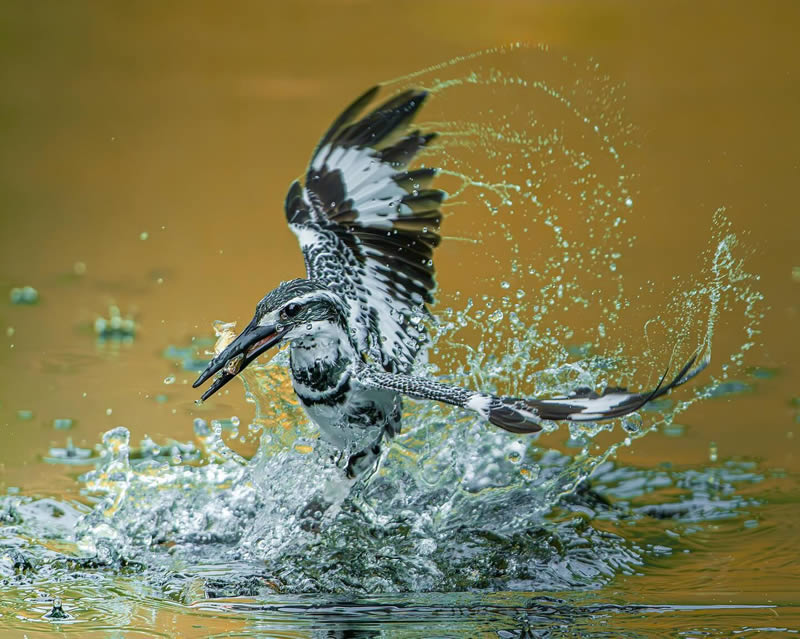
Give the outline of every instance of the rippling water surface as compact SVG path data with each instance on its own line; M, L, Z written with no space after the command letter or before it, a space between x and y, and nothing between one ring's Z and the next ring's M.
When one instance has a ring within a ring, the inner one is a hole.
M243 321L265 290L301 271L299 255L285 231L281 210L284 152L300 170L319 132L348 98L292 70L262 78L231 47L218 83L177 72L195 64L163 52L175 26L164 16L130 28L150 35L157 53L136 65L121 53L140 49L125 39L107 64L97 60L109 44L91 28L90 48L73 54L87 65L78 76L91 89L109 69L151 91L165 76L181 86L163 87L166 112L149 122L123 110L85 121L77 93L66 92L59 135L67 139L70 124L116 145L87 156L114 186L109 190L77 172L88 213L71 212L85 239L63 230L58 259L49 251L59 227L43 230L31 192L43 181L54 206L73 207L57 183L73 170L57 161L65 140L41 144L54 169L19 162L2 182L7 201L20 212L2 227L30 240L36 260L21 269L23 245L6 233L0 282L11 291L0 316L8 342L0 374L0 628L11 636L65 633L93 636L439 637L793 635L800 630L796 561L798 489L794 434L800 419L793 341L784 342L799 313L793 271L774 267L798 256L782 238L768 259L746 200L701 192L681 210L659 210L658 191L681 189L682 181L667 173L642 181L663 163L628 111L641 94L582 52L511 43L429 66L453 53L445 47L414 65L386 66L387 92L415 85L432 93L419 125L440 132L440 143L421 162L441 168L441 185L447 192L431 357L417 371L463 385L510 394L556 394L581 386L652 386L696 351L711 364L699 378L635 416L600 424L548 425L538 437L516 437L444 406L406 401L402 434L391 442L375 475L350 481L296 404L285 370L287 351L251 367L206 405L196 405L189 383L232 329L214 317ZM313 108L313 116L279 104L258 106L290 119L302 142L282 138L280 122L213 118L215 98L206 96L202 114L180 100L203 83L244 100L219 112L240 114L270 95ZM183 142L191 154L199 130L219 137L276 135L268 147L221 147L177 172L166 158ZM218 213L193 183L183 197L172 188L220 170L219 182L247 185L234 206L247 214ZM197 12L183 30L211 34L214 15ZM17 15L21 29L48 32L47 15ZM131 216L101 239L105 208ZM165 135L137 148L133 125ZM19 115L11 145L20 145L31 122ZM129 179L138 170L144 184L161 185L156 200ZM130 16L106 9L105 24L128 23ZM33 94L21 92L15 104L38 108ZM227 171L226 162L243 154L240 173ZM44 80L55 57L35 65ZM242 27L244 49L257 33ZM23 78L21 67L9 66L9 78ZM267 182L268 196L247 189ZM153 70L162 55L174 66Z

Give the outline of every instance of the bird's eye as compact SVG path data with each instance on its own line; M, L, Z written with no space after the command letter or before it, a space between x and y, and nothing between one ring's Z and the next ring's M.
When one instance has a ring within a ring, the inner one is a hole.
M301 304L293 303L289 303L283 310L283 315L289 318L296 316L302 308Z

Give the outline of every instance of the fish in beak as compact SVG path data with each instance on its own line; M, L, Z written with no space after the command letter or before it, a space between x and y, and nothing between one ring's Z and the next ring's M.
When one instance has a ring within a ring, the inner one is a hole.
M219 373L212 385L202 394L201 401L204 401L219 390L252 362L262 353L279 343L289 327L274 324L260 325L254 319L224 350L214 357L207 367L193 384L193 388L197 388L213 375Z

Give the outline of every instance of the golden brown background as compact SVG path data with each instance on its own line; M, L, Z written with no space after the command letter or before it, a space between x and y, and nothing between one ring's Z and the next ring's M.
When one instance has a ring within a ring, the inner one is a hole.
M315 142L338 111L365 88L456 56L513 41L550 44L553 52L580 61L593 57L615 82L625 83L627 119L638 127L627 164L639 175L636 211L629 228L640 239L619 263L629 290L692 263L707 245L712 212L722 205L752 253L747 268L759 274L769 308L759 345L747 354L746 365L778 369L773 379L751 379L755 393L702 402L680 418L691 427L681 439L652 434L619 454L623 462L651 465L663 459L686 465L707 463L709 442L717 442L720 458L747 457L794 473L798 472L798 409L790 399L800 396L799 339L800 282L791 270L800 266L798 191L800 165L800 4L792 1L726 2L534 2L82 2L38 1L0 4L0 477L0 491L15 485L28 494L69 494L75 491L74 476L39 461L48 448L72 436L78 446L92 447L103 431L122 423L138 437L191 439L191 416L249 418L253 411L238 391L203 409L195 408L191 376L160 356L167 344L187 345L191 335L207 334L213 319L248 321L256 301L280 280L303 275L302 258L283 218L282 203L288 184L303 171ZM98 345L89 327L113 303L136 315L140 332L130 346ZM437 257L441 290L468 289L485 274L471 272L461 243L445 244ZM740 315L728 315L719 332L712 372L741 341L735 327ZM36 306L12 306L7 299L11 286L37 287L42 301ZM798 515L795 508L785 510L787 539L798 534ZM70 433L52 430L56 417L78 420ZM35 413L31 421L17 419L18 409ZM75 262L86 264L86 274L74 274ZM162 380L173 373L178 381L166 387Z

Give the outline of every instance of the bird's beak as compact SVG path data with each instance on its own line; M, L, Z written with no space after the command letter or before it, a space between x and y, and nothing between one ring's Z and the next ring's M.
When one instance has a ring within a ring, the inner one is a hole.
M288 327L273 325L257 325L254 320L220 353L214 358L193 384L194 389L199 386L216 373L220 373L209 388L203 393L201 400L205 400L219 390L245 368L262 353L280 342Z

